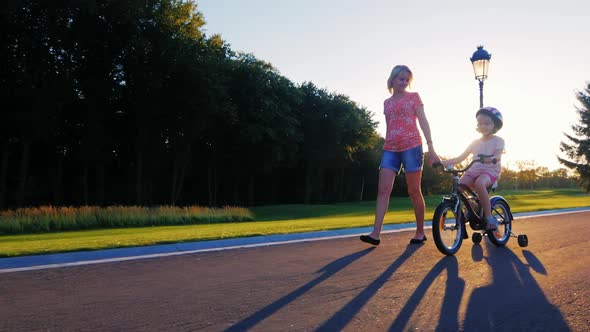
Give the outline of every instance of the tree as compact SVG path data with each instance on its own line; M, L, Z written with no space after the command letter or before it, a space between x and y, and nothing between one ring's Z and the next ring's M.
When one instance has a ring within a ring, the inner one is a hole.
M56 130L57 119L61 116L64 106L72 97L69 81L70 71L70 60L66 50L68 42L63 35L69 23L67 10L62 7L60 1L42 3L38 1L4 1L0 8L0 38L2 45L0 53L0 109L2 109L2 122L0 126L2 145L2 158L0 164L0 207L4 206L5 193L9 193L9 174L13 179L12 191L17 205L23 205L33 191L32 168L38 164L35 142L48 140ZM10 168L11 159L13 164L19 164Z
M590 192L590 83L587 83L586 89L577 92L577 99L582 106L576 108L580 118L578 124L572 125L573 135L565 133L564 134L570 142L561 142L560 150L566 154L567 158L558 157L559 162L568 168L575 171L579 177L580 184L586 192Z
M311 84L296 85L270 64L247 54L238 54L218 35L207 37L204 31L205 20L194 0L124 0L108 1L86 0L68 1L5 0L0 2L0 112L0 208L42 204L209 204L268 204L303 202L319 203L373 198L382 140L377 134L369 111L343 95L328 92Z

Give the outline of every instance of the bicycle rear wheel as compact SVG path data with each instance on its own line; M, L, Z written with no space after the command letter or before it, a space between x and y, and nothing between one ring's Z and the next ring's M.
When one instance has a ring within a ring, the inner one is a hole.
M498 222L498 228L494 231L487 231L488 237L493 244L497 246L504 246L508 241L510 237L511 231L511 216L510 209L507 203L503 200L492 200L491 212L493 217L495 217Z
M463 218L463 214L460 209L457 214L454 212L455 205L454 203L445 201L440 204L435 211L432 222L433 239L439 251L446 255L454 255L461 247L463 239L463 230L462 226Z

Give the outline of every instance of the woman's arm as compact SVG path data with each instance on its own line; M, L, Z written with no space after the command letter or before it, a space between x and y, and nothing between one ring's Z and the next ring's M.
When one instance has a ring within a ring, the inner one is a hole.
M440 159L436 153L433 145L430 128L429 123L426 117L423 106L420 106L416 111L417 118L421 129L424 136L426 140L428 148L428 153L430 160L430 164L435 163L440 161Z

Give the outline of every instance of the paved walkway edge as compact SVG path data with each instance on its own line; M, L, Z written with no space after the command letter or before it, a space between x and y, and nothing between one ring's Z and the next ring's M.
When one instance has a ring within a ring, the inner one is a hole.
M142 259L214 251L302 242L357 236L371 231L372 227L363 227L361 228L353 228L314 232L250 237L208 241L191 242L137 247L65 253L4 258L0 258L0 273L4 273L93 264ZM590 211L590 207L585 207L514 214L515 218L521 219L544 215L552 215ZM407 224L383 225L383 233L404 231L415 228L414 222ZM431 227L431 221L425 223L426 227Z

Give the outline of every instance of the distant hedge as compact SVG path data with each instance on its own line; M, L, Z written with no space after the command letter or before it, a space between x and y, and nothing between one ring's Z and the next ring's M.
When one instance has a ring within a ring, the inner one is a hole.
M211 208L196 206L181 207L167 206L148 207L130 206L122 206L100 207L95 206L67 207L41 206L42 207L23 208L0 211L0 234L19 234L105 228L182 225L212 223L252 221L254 217L252 212L246 208L236 207Z

